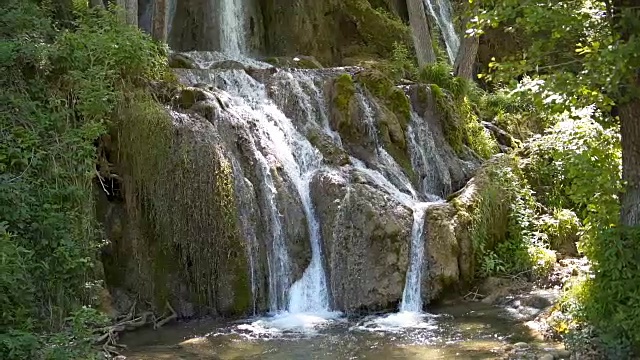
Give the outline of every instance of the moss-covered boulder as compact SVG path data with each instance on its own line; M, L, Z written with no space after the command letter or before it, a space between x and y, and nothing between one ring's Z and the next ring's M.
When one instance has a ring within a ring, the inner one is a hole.
M182 317L210 313L237 315L248 314L252 309L252 290L250 280L247 243L241 235L233 171L230 157L216 129L210 121L194 113L184 114L173 119L161 109L152 113L147 109L138 109L131 113L121 114L126 121L120 126L113 149L118 174L120 198L105 199L103 206L107 209L101 217L111 244L104 259L106 279L110 287L119 288L139 296L141 305L148 302L161 314L168 302ZM197 99L200 90L186 89L183 93Z
M326 162L335 166L342 166L350 163L349 154L342 148L335 143L326 133L319 129L315 128L312 128L308 131L307 138L311 144L321 152Z
M351 75L345 73L327 81L325 85L325 92L329 100L330 112L330 125L333 130L338 132L347 151L357 157L366 161L370 159L374 156L376 146L375 141L370 135L367 126L363 120L363 110L356 97L356 86Z
M461 277L465 282L469 283L475 274L477 255L479 251L490 250L507 239L509 222L509 208L512 201L513 194L502 187L500 183L495 177L494 169L507 169L513 165L513 158L509 156L500 154L491 159L478 169L474 177L469 181L465 187L450 196L450 203L456 208L455 219L455 229L461 251L459 260Z
M177 69L196 69L197 67L196 63L192 59L185 55L180 53L172 53L169 57L169 67Z

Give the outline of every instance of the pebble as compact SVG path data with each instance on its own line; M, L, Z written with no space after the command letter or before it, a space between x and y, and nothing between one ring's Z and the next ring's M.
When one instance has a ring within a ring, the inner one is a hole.
M528 349L530 347L529 344L528 344L524 342L519 342L514 344L514 347L518 349Z
M554 360L555 358L555 356L551 354L545 354L543 355L539 357L538 356L538 360Z

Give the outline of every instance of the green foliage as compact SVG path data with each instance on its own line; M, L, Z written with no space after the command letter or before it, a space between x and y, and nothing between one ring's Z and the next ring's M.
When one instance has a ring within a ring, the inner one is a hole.
M541 133L551 125L553 124L553 119L546 115L544 109L534 104L532 97L529 91L519 90L511 90L504 88L493 92L480 94L477 101L480 118L493 123L513 136L518 139L523 140L527 139L533 135Z
M394 52L395 43L404 44L408 48L411 39L409 27L398 17L380 8L373 8L368 0L346 0L343 4L345 10L348 17L356 24L357 30L365 41L367 50L376 53L385 59Z
M463 153L465 144L481 157L487 159L498 152L498 144L488 131L483 127L475 110L475 106L469 96L464 96L457 98L450 92L442 88L436 84L431 84L431 90L443 118L443 124L445 136L450 144L457 153Z
M396 80L405 79L414 79L417 75L417 65L415 59L406 46L401 43L395 42L393 45L393 51L390 63L389 70L391 77Z
M103 11L78 14L73 30L56 32L49 13L38 6L35 1L5 1L0 17L0 83L0 252L2 259L0 281L3 290L0 301L3 310L0 320L0 357L8 359L41 358L89 358L86 326L98 318L91 309L77 311L84 305L92 305L101 275L96 268L96 251L101 243L100 232L94 216L93 188L97 157L94 141L106 132L108 122L115 109L128 97L126 93L131 88L148 88L149 81L165 79L166 51L137 30L119 23L113 15ZM36 332L56 332L57 336L51 338L32 335Z
M586 227L587 235L592 234L599 229L606 229L617 223L619 211L618 195L622 189L620 169L621 165L621 153L619 136L614 129L605 129L593 120L590 111L585 109L581 120L570 120L567 113L562 121L541 136L534 137L527 146L530 156L522 162L530 182L544 205L550 208L572 208Z
M527 169L531 183L546 207L571 209L583 223L584 231L581 247L592 262L595 277L587 288L587 295L577 299L585 310L583 319L596 327L593 333L610 343L614 337L620 341L614 346L623 349L629 341L640 347L637 329L639 325L637 285L640 271L629 259L638 256L637 237L632 230L617 228L620 211L617 197L623 188L620 179L620 147L615 124L617 119L610 115L614 103L621 104L638 98L637 70L640 66L640 37L639 8L631 1L575 1L542 3L535 1L506 1L484 0L479 2L484 9L478 17L480 28L506 26L508 30L528 38L527 45L519 54L496 60L490 65L491 73L485 77L494 85L515 84L515 77L529 76L527 95L532 99L535 106L548 114L560 114L562 121L548 133L534 140L531 147L532 156ZM598 109L591 120L575 116L574 110L590 106ZM626 358L618 354L609 354L606 358Z
M572 252L574 247L580 236L580 232L582 228L582 224L579 218L572 210L564 209L554 208L551 213L541 216L538 222L538 226L543 234L546 236L546 240L553 250L568 252Z
M468 80L458 77L453 76L451 66L447 63L439 62L432 65L425 65L420 71L417 78L422 82L428 84L434 84L443 89L447 90L456 99L460 99L468 94L472 85Z
M551 252L539 235L536 226L539 209L532 192L522 172L518 167L519 159L511 155L501 155L490 160L476 176L474 185L477 190L469 215L471 222L471 234L476 263L478 264L478 275L482 277L503 274L541 276L547 273L555 261L555 253Z

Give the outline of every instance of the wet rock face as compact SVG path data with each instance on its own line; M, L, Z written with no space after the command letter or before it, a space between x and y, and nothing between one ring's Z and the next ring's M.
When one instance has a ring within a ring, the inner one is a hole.
M451 204L438 204L427 209L425 220L425 235L428 240L425 245L427 276L423 278L422 284L423 288L422 294L424 299L427 301L441 297L445 291L457 287L460 276L460 272L458 259L460 252L460 245L455 233L455 224L454 220L455 210Z
M323 236L328 278L336 309L349 312L361 309L371 310L392 309L402 296L405 275L408 265L412 220L411 210L397 202L368 182L367 177L356 170L319 172L314 178L311 185L313 197Z
M104 220L113 248L105 267L114 284L131 293L144 293L144 298L163 304L166 299L184 317L208 313L240 315L269 310L273 289L283 289L278 302L286 307L287 288L302 277L312 258L309 223L300 192L298 167L310 183L312 209L319 223L324 267L334 309L350 312L361 310L394 310L402 298L409 261L413 215L409 206L396 200L398 192L422 202L429 195L446 196L463 185L473 173L477 163L459 158L445 141L435 104L415 85L402 88L389 85L388 94L408 93L412 106L409 120L392 110L393 101L372 95L357 78L355 69L279 69L250 59L230 60L215 52L174 54L172 60L183 86L171 101L172 130L169 142L173 152L172 162L160 169L166 181L171 223L158 227L153 216L143 224L132 222L133 214L120 213L121 221ZM470 241L469 224L462 211L447 203L428 208L424 221L425 261L421 286L424 303L439 298L473 276L473 252ZM277 237L284 245L284 267L278 283L271 280ZM161 244L143 231L159 228L173 240ZM224 201L210 195L220 176L226 189ZM390 143L403 151L406 162L399 163L397 154L384 151ZM148 210L148 200L133 196L124 200ZM202 294L194 294L189 280L198 279ZM217 223L223 219L230 226L220 235Z

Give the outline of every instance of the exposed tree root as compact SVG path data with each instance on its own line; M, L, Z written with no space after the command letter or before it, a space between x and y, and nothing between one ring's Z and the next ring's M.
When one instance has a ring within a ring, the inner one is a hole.
M119 335L124 332L134 330L149 324L153 324L154 330L177 318L177 314L167 301L164 307L169 310L170 314L163 318L157 318L153 312L144 312L138 315L134 312L138 302L134 302L130 310L126 315L118 317L115 324L105 327L95 329L94 332L98 334L93 342L97 345L101 345L105 357L109 358L120 355L121 349L126 349L125 345L118 344Z

